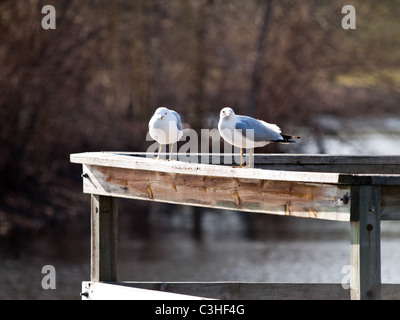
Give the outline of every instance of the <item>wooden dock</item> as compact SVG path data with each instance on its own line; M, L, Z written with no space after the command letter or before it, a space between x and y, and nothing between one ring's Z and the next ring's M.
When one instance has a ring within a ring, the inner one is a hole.
M109 152L75 153L70 156L72 163L82 164L83 192L91 195L91 280L83 283L83 299L112 298L107 292L114 292L114 298L137 299L145 298L158 299L203 298L268 299L363 299L400 298L400 285L381 284L380 220L400 220L400 156L350 156L326 155L254 154L255 168L235 168L225 165L203 164L205 157L211 163L222 162L227 155L213 154L198 154L199 163L148 159L144 153ZM117 282L117 221L118 217L117 198L136 199L197 206L318 219L349 222L351 236L349 264L352 268L350 284L350 290L344 290L340 284L307 284L231 283L163 283Z

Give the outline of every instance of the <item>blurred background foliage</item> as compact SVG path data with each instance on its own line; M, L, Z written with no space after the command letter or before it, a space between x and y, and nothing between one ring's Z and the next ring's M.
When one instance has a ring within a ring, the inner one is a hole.
M326 130L315 121L321 115L333 115L345 118L369 115L382 116L397 114L400 95L400 0L333 1L253 0L95 0L0 0L0 235L6 235L15 229L35 229L61 218L79 213L82 201L79 166L69 164L69 153L106 150L145 151L149 145L145 140L148 121L157 106L166 105L181 113L184 122L195 129L216 127L219 111L225 105L231 105L236 111L279 123L284 129L304 127L316 141ZM357 12L357 30L343 30L341 7L353 3ZM56 30L43 30L41 8L49 3L56 8ZM269 147L268 151L280 151L275 147Z

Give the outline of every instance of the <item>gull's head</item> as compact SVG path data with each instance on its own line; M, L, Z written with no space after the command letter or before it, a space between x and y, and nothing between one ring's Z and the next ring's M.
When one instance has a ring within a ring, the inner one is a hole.
M154 116L155 115L157 118L157 119L162 120L166 117L168 118L168 117L170 113L169 109L165 107L159 107L155 112Z
M228 107L225 107L221 110L220 115L220 119L225 119L223 120L229 119L230 116L235 115L235 114L232 108Z

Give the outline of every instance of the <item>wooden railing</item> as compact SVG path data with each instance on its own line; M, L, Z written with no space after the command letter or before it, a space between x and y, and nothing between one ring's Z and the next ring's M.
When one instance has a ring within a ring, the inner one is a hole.
M154 160L144 153L95 152L71 154L71 162L82 164L83 191L91 195L91 221L92 226L91 243L91 282L83 282L83 295L87 298L112 298L102 293L110 291L110 286L123 295L118 298L138 298L148 297L165 299L165 291L182 294L169 298L190 297L222 298L216 292L228 292L226 297L246 299L255 298L328 298L375 299L400 297L400 287L396 285L381 285L380 220L400 220L400 156L367 156L255 154L255 168L236 168L231 166L179 161ZM259 283L145 283L117 282L116 266L117 254L117 201L118 197L234 210L350 222L350 254L351 275L350 292L338 284L281 284ZM198 161L222 164L228 155L203 154L198 156ZM237 295L240 290L245 296Z

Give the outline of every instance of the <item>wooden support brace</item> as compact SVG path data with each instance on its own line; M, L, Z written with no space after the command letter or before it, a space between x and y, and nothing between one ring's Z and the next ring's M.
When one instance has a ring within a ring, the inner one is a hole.
M92 193L91 198L91 281L95 282L104 281L117 281L117 245L118 223L118 213L117 198L107 196L93 195Z
M351 219L350 223L351 229L351 281L350 285L351 291L351 299L381 299L381 265L380 242L380 186L353 186L351 193Z

